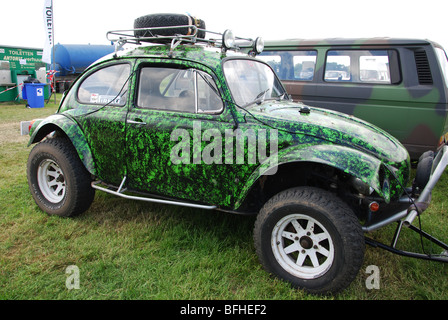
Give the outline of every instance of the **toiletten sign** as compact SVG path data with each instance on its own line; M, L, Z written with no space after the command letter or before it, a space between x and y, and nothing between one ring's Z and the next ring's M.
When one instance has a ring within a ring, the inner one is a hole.
M53 5L52 0L45 0L44 3L43 14L45 33L45 40L42 60L47 64L51 64L51 51L54 44L54 37L53 32L54 34L53 15Z
M36 70L46 65L42 61L42 49L19 48L3 47L0 46L0 61L8 61L10 65L10 70Z

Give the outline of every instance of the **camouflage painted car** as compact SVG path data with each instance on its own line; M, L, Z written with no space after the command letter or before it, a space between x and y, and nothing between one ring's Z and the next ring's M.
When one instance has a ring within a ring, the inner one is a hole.
M254 242L261 264L270 272L300 288L316 293L336 292L347 287L356 276L363 262L365 241L364 233L409 216L409 201L401 201L410 177L410 160L407 150L388 133L362 120L340 113L292 102L272 69L265 63L254 58L254 54L261 51L261 40L235 39L228 30L217 40L196 37L198 26L188 26L193 29L192 35L154 36L158 28L149 29L152 36L135 36L119 30L108 34L119 42L166 42L160 45L140 45L114 53L93 64L77 80L65 95L56 114L35 122L30 133L30 144L37 143L30 153L27 168L29 187L38 206L50 215L75 216L87 210L94 199L95 190L111 193L124 198L242 214L258 214L254 230ZM431 168L435 157L430 153L422 159L426 166L419 171L419 182L412 194L417 196L429 179L428 163ZM240 52L236 46L253 45L252 53L248 55Z
M409 39L373 38L369 39L330 39L266 41L265 49L259 58L267 61L275 70L293 99L309 105L326 108L353 115L378 126L396 137L407 149L413 159L417 160L426 150L436 150L439 145L447 141L448 123L448 61L444 49L436 43L427 40Z

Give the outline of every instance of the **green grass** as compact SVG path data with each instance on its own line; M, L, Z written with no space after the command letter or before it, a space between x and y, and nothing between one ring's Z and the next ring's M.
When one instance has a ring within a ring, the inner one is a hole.
M364 264L352 285L338 296L316 297L291 288L288 284L268 275L259 264L253 244L252 231L255 218L216 212L128 201L98 191L91 208L80 217L69 219L48 216L37 208L29 192L26 177L26 160L31 147L27 147L28 137L20 137L19 122L52 114L58 108L53 102L40 109L26 109L23 104L0 104L0 233L0 299L84 299L131 299L206 300L248 299L299 300L308 299L357 300L448 299L448 268L445 264L402 257L367 246ZM444 174L434 193L431 206L422 217L422 227L442 240L448 240L445 224L448 205L448 175ZM80 289L67 290L65 268L75 264L80 270ZM380 271L380 290L367 290L366 285L368 265L377 265ZM399 246L409 250L420 250L420 238L408 230L404 230ZM394 232L394 226L389 226L370 235L376 239L388 243ZM438 252L436 247L425 241L425 250Z

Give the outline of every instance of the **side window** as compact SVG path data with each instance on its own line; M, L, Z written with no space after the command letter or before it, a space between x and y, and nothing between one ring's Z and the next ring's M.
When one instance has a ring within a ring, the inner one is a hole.
M317 51L299 51L294 53L293 57L294 69L294 80L300 80L309 81L313 80L314 74L317 55Z
M256 57L270 65L273 70L277 73L278 77L282 80L312 81L314 77L315 68L317 56L317 51L311 50L300 50L296 51L266 51Z
M169 68L149 67L141 68L137 102L137 106L142 108L168 110L176 111L195 112L194 85L194 73L188 70Z
M330 51L327 56L326 63L324 81L346 81L351 80L351 72L350 68L351 64L351 57L344 52L340 51Z
M223 104L215 84L211 76L198 70L190 69L183 69L156 67L143 67L140 72L137 102L137 106L141 108L165 110L192 113L216 113L222 110Z
M389 62L389 58L386 51L378 51L373 55L369 51L367 55L362 55L359 57L360 75L360 82L380 83L391 84L390 77Z
M218 89L213 79L210 75L203 72L197 71L197 85L198 109L198 113L219 113L223 108L223 103L220 97Z
M351 82L360 83L383 84L394 84L400 82L401 77L399 73L398 58L397 53L393 50L331 50L327 52L324 80L331 82Z
M81 103L99 105L103 105L107 104L117 106L124 106L126 103L126 96L128 84L128 80L130 73L130 64L120 64L118 65L114 65L103 68L91 74L83 81L78 89L78 99Z
M436 53L441 67L443 77L445 81L445 86L448 87L448 60L446 54L444 50L440 48L435 48Z

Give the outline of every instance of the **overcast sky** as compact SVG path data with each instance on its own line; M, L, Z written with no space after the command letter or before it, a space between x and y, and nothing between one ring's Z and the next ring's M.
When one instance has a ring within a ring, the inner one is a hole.
M222 32L226 29L232 29L237 36L254 38L260 35L265 39L306 38L363 37L399 37L428 39L438 42L448 50L447 0L322 0L305 1L301 0L263 0L259 1L235 0L214 1L190 0L126 0L122 1L106 0L53 0L54 8L55 42L63 44L108 44L105 33L110 30L131 29L135 18L143 15L157 13L188 13L205 21L208 30ZM43 0L30 0L10 1L2 0L0 27L1 32L0 45L43 48L45 38L43 18Z

